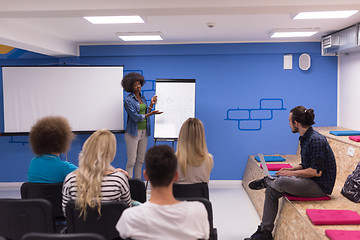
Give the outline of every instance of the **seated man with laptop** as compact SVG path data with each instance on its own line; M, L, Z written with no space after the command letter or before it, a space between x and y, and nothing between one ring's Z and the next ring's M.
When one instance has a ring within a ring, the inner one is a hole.
M295 195L294 196L310 198L321 197L331 194L335 183L336 173L336 164L334 155L325 137L316 131L311 127L314 123L315 116L313 109L307 109L302 106L297 106L290 111L289 120L289 124L293 133L299 133L300 137L301 157L301 163L297 166L290 168L283 168L276 172L276 177L270 177L269 172L264 178L253 181L249 183L249 188L255 190L266 188L263 215L261 223L256 232L249 238L245 240L271 240L274 223L278 210L278 199L285 194ZM266 164L263 164L264 171L267 171Z

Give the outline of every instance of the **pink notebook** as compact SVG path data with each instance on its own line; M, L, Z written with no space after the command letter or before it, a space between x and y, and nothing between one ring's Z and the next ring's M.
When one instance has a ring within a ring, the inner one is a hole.
M329 196L320 197L314 198L307 198L292 196L288 195L284 195L288 200L293 201L318 201L329 200L332 198Z
M288 164L266 164L268 168L269 171L277 171L281 169L282 168L292 168L292 165ZM260 167L263 168L261 164L260 163Z
M331 240L359 240L360 238L360 231L352 230L325 230L325 233L327 237Z
M349 136L349 139L357 142L360 142L360 136Z
M347 225L360 224L360 216L357 212L349 210L336 210L316 209L307 209L306 212L309 218L314 225Z

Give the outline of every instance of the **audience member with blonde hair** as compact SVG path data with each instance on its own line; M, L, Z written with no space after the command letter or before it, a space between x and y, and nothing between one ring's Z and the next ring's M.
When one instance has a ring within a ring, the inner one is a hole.
M115 157L116 153L116 137L108 130L103 129L95 132L86 140L79 156L79 169L69 174L65 179L63 187L63 196L62 203L64 214L66 204L71 200L75 200L76 205L81 209L81 215L86 218L86 211L87 207L98 208L99 214L101 207L101 201L108 201L112 200L117 201L123 201L131 205L131 200L128 179L126 174L123 170L114 168L111 164Z
M75 165L69 162L60 160L60 153L65 153L69 150L71 143L74 138L69 122L66 118L59 116L48 116L40 119L32 126L29 137L29 140L32 150L36 156L31 161L28 170L28 182L45 183L58 183L63 182L64 178L71 172L77 169Z
M209 183L210 174L214 164L212 155L208 151L206 143L205 134L204 128L202 123L199 119L195 118L188 118L183 124L180 130L177 146L177 150L176 155L178 159L178 167L179 177L177 183L183 183L187 184L204 182Z

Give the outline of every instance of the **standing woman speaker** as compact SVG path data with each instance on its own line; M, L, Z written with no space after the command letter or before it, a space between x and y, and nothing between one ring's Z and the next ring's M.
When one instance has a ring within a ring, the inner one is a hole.
M157 110L152 110L157 100L157 96L155 95L151 98L151 102L148 107L145 97L141 93L141 88L145 83L144 77L140 74L136 73L129 73L123 78L121 83L124 90L130 93L125 99L124 103L124 107L128 115L127 120L127 124L125 132L125 139L127 151L127 161L126 170L130 178L134 177L141 179L142 167L147 147L147 137L150 136L150 121L149 117L155 114L159 114L163 113Z

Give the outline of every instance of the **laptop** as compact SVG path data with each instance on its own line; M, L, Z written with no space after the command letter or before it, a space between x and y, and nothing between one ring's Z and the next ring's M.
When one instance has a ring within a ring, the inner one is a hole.
M262 165L263 170L265 175L271 179L275 179L276 177L277 176L270 175L270 174L265 161L264 155L260 153L258 153L259 158Z

